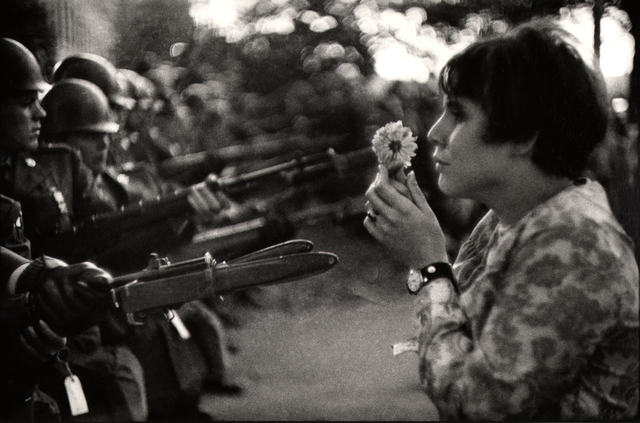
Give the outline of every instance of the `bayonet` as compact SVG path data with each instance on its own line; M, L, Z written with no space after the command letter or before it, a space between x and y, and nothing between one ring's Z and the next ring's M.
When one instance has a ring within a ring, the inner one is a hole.
M151 261L149 268L141 272L114 278L113 283L113 298L119 308L126 313L130 313L155 308L175 308L184 303L247 288L294 281L325 272L338 263L338 258L335 254L324 252L310 252L314 245L308 240L293 240L226 262L217 263L208 253L201 258L173 264L164 263L155 256Z

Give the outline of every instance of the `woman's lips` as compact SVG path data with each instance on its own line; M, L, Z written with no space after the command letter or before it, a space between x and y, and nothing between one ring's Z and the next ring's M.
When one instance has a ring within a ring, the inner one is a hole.
M435 167L436 171L441 172L444 168L445 167L449 165L449 164L441 160L436 158L435 161Z

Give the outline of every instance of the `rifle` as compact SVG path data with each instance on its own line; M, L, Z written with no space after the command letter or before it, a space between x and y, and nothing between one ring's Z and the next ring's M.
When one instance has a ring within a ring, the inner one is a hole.
M164 179L178 179L182 182L189 177L184 174L200 175L200 179L210 173L218 173L227 165L235 162L269 158L281 155L290 151L317 151L336 147L347 139L347 135L331 136L319 137L311 139L305 136L299 136L279 137L271 139L267 137L262 137L247 141L246 143L219 148L214 152L205 151L183 155L163 160L155 164L158 175ZM149 163L129 163L121 170L125 173L133 173L147 167Z
M194 212L188 201L189 187L155 200L143 202L125 207L121 210L97 214L75 226L69 231L42 241L44 252L52 251L68 260L86 260L101 252L105 246L117 242L122 234L134 233L142 228L164 221L172 217L188 216ZM375 154L369 147L344 154L336 154L331 148L327 151L293 159L285 162L235 176L210 178L199 184L206 184L211 190L221 190L233 197L259 187L270 181L278 181L290 186L333 173L343 175L346 171L374 164L377 159ZM61 252L65 245L68 251Z
M150 256L148 267L141 271L113 278L112 283L111 298L116 309L126 314L129 322L136 323L133 313L157 308L174 309L188 302L247 288L296 281L326 272L338 263L338 257L334 254L326 252L312 252L313 246L312 242L305 240L292 240L257 251L227 262L216 262L208 252L202 257L171 264L166 259L160 259L155 253ZM28 293L0 300L1 330L19 329L33 324L39 320L38 310Z
M268 213L240 222L200 231L194 235L190 244L170 252L168 256L174 260L179 260L208 251L219 257L233 257L251 250L251 246L258 247L294 237L298 228L305 225L328 221L333 223L340 224L357 219L362 220L366 212L365 206L366 200L362 194L329 203L312 206L287 212L273 213ZM269 203L262 207L267 210L274 210ZM298 192L292 192L289 197L296 196ZM288 198L280 201L286 201L292 198Z

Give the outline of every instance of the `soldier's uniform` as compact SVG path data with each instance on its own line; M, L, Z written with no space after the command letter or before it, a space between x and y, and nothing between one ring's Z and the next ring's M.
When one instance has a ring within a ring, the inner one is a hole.
M54 242L55 235L70 230L75 223L96 213L113 210L110 203L112 197L105 195L96 184L96 180L75 151L65 145L42 145L36 152L15 154L2 167L0 191L23 203L24 223L24 232L32 243L33 256L44 254L65 259L73 259L76 253L72 246ZM70 357L69 364L72 371L80 377L93 416L108 419L115 417L126 420L145 420L147 413L146 401L142 370L138 361L127 346L102 347L100 328L96 326L80 335L69 338ZM59 365L44 376L41 385L42 389L53 396L60 405L63 417L70 415L63 382L67 374L61 372Z
M198 404L203 385L207 381L224 387L228 360L223 328L217 316L200 301L191 301L176 311L172 320L168 320L159 309L147 312L142 326L129 325L121 315L113 315L101 323L102 342L106 345L128 345L141 362L144 371L150 418L162 420L179 419L195 420L204 417L198 411ZM154 245L158 248L174 246L181 242L177 228L181 222L189 224L185 218L177 218L139 229L134 237L127 236L114 248L96 258L98 262L119 272L135 261L135 243L141 243L143 252L145 246ZM136 191L130 194L125 189L128 185L121 184L116 176L108 171L96 175L96 185L101 187L101 194L107 202L116 204L118 208L129 203L120 203L123 191L135 198L141 191L148 200L157 187L138 184Z
M0 195L0 220L2 224L0 227L0 243L7 248L25 258L31 259L31 244L24 234L24 223L20 203L4 195Z
M90 170L84 165L76 152L66 145L42 145L36 152L14 154L8 161L0 165L0 193L22 203L26 237L32 242L32 255L37 256L45 253L52 256L67 259L66 252L55 250L55 245L48 242L50 237L70 230L74 224L96 213L111 210L109 206L94 188L95 182Z
M48 420L60 419L60 412L57 402L51 397L40 390L37 384L38 377L45 366L50 367L54 364L55 358L41 365L34 365L33 361L26 357L24 349L19 343L15 331L2 329L0 333L0 378L3 382L0 386L0 421L13 421L17 420L34 421L39 419ZM30 263L28 259L4 247L6 240L13 241L23 239L21 221L18 225L13 218L20 219L20 204L5 196L1 196L2 212L1 224L3 248L0 248L0 298L6 295L9 278L14 271L22 265ZM28 244L18 244L21 248L26 246L28 254ZM5 220L10 215L10 220Z
M0 420L5 420L36 417L31 406L37 401L39 409L49 417L55 418L59 413L57 403L51 398L39 391L34 390L37 375L29 364L16 362L23 353L22 349L18 347L12 332L2 330L0 334L0 359L2 363L0 370L1 379L5 382L0 390ZM0 195L0 243L4 248L0 249L0 297L7 292L7 283L11 274L19 267L28 262L31 257L29 240L24 236L24 227L20 203L4 195ZM31 402L25 400L31 395ZM19 374L15 373L18 367ZM9 387L8 382L12 382Z

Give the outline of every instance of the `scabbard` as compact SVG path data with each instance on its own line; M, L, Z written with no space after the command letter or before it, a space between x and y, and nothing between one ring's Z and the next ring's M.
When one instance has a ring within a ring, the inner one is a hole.
M127 313L161 307L173 308L172 305L178 305L195 300L215 296L212 269L207 269L199 272L167 277L158 280L134 282L114 290L115 301L119 309Z
M163 276L157 279L141 281L136 280L113 290L114 300L119 308L126 313L161 307L175 306L188 302L254 286L268 285L293 281L325 272L338 263L338 257L332 253L316 252L294 254L235 264L221 263L203 270L188 273Z

